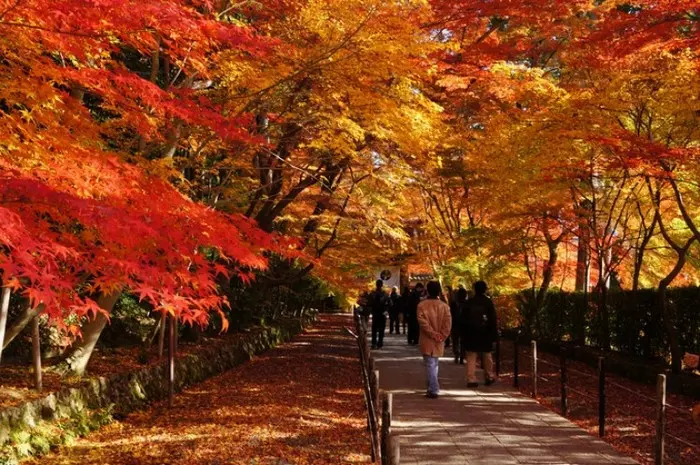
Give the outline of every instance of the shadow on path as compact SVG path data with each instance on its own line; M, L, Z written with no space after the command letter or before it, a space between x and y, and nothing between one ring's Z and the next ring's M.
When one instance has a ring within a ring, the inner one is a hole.
M400 436L401 452L401 464L414 465L471 465L564 464L569 465L638 464L633 459L619 454L610 445L590 435L572 423L512 389L500 383L487 387L481 385L476 389L466 389L465 365L454 365L449 347L440 362L440 375L441 391L440 398L434 400L424 397L426 386L421 354L416 347L407 346L404 336L386 336L384 348L373 353L379 373L380 389L393 393L393 430Z

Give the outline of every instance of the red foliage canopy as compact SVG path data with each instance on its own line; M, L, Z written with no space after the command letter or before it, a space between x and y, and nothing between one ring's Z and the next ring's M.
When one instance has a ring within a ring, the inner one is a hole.
M264 53L266 44L245 28L218 21L209 2L170 1L76 0L64 1L0 0L0 167L0 267L4 285L20 290L36 305L44 303L45 311L59 323L69 314L85 315L99 311L94 296L129 288L160 311L171 312L186 322L205 323L210 312L220 310L227 300L216 292L217 276L235 273L248 280L251 270L265 267L264 249L293 254L294 243L266 233L241 216L226 215L189 200L166 181L150 173L152 162L135 160L126 149L125 139L163 140L160 129L175 120L194 128L209 131L223 142L256 142L247 131L248 116L230 116L190 87L160 86L127 68L119 56L127 48L147 56L159 47L181 74L206 76L213 52L232 46L252 54ZM75 89L88 93L106 118L75 97Z

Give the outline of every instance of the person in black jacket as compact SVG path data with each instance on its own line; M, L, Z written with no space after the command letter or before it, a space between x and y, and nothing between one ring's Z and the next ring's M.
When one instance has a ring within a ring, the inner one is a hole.
M404 287L402 294L400 296L399 303L400 319L400 323L402 330L402 334L405 335L407 334L407 329L409 318L409 305L411 293L409 287Z
M455 364L464 364L464 359L465 353L463 349L461 340L462 338L461 317L467 303L468 294L466 289L460 285L455 297L450 304L450 310L452 318L452 336L453 352Z
M422 283L417 283L410 295L407 303L408 323L408 333L407 337L409 345L417 345L419 338L419 326L417 318L417 309L418 305L423 299L423 295L424 287Z
M454 301L456 296L456 292L450 286L446 286L446 292L440 296L440 299L450 307L450 311L452 308L452 304ZM445 341L445 348L449 348L452 344L452 333L450 333ZM451 323L454 323L453 319Z
M391 292L390 297L392 305L389 311L389 333L393 334L395 328L396 334L400 334L399 328L399 324L400 302L401 297L398 292L398 288L394 286Z
M369 306L371 310L372 320L371 333L372 349L377 349L382 348L386 323L386 316L391 307L391 298L383 291L383 281L380 279L376 281L376 288L368 297Z
M498 336L496 313L492 300L486 295L487 287L485 281L478 281L473 285L475 296L467 301L461 318L462 328L462 349L466 351L467 369L467 387L478 387L475 374L477 354L482 354L483 366L486 378L485 384L490 386L495 380L493 369L492 350Z

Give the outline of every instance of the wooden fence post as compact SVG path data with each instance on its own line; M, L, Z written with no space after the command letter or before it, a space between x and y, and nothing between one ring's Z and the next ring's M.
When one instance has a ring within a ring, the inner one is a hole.
M391 393L387 393L386 395L388 412L389 416L388 417L389 425L390 427L393 421L393 394Z
M366 330L362 322L362 317L358 314L355 322L358 335L358 345L365 398L367 410L367 425L370 433L371 453L371 460L374 463L381 458L380 432L378 422L379 415L377 406L375 386L378 386L378 376L374 369L374 361L369 354Z
M535 340L531 340L532 364L532 397L535 398L537 397L538 387L537 352L537 343Z
M566 347L562 346L560 349L560 374L561 396L561 415L566 417L568 413L568 375L566 361Z
M605 423L606 403L605 380L606 375L605 370L605 358L601 356L598 361L599 389L599 410L598 414L599 418L599 437L605 437Z
M375 405L377 408L380 404L379 387L379 371L374 369L373 374L373 394ZM377 421L379 421L381 413L378 408L375 411L377 415Z
M372 425L371 416L373 411L372 406L372 398L371 394L370 381L368 376L369 370L368 362L364 353L362 338L363 336L359 322L358 321L357 326L359 336L358 339L358 345L360 362L363 390L367 412L367 429L371 435L372 429ZM372 453L374 453L374 445L372 442Z
M35 388L38 392L42 391L43 384L42 377L42 364L41 355L40 338L39 317L37 314L32 320L32 354L35 384Z
M665 457L665 444L664 442L666 417L665 413L666 409L666 376L660 373L657 378L657 416L656 421L655 452L655 465L663 465Z
M381 461L382 465L390 465L390 453L389 440L391 433L391 420L392 398L392 393L384 393L382 400L382 410L381 433L381 449L382 459Z
M374 358L370 354L369 358L369 362L368 366L370 378L370 387L371 391L372 399L375 405L379 405L379 401L376 396L377 390L377 385L376 381L377 381L376 375L377 371L376 371L374 362Z
M382 436L381 441L382 461L382 465L399 465L400 459L400 446L398 437L393 435L391 427L393 416L393 395L390 393L385 393L383 397L382 410Z
M371 433L373 437L373 442L375 445L374 460L381 460L381 443L379 422L380 414L378 407L379 406L378 383L378 371L374 369L374 361L370 356L370 366L373 371L370 371L370 381L371 395L372 411L371 413L372 429Z
M513 348L514 346L514 369L513 386L518 389L519 385L519 359L518 340L518 336L516 333L515 337L514 342Z

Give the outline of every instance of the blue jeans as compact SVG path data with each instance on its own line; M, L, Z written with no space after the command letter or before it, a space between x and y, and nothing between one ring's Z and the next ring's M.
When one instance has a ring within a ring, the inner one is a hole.
M427 380L428 387L427 389L429 393L434 394L439 394L438 369L439 358L427 355L423 356L425 364Z

